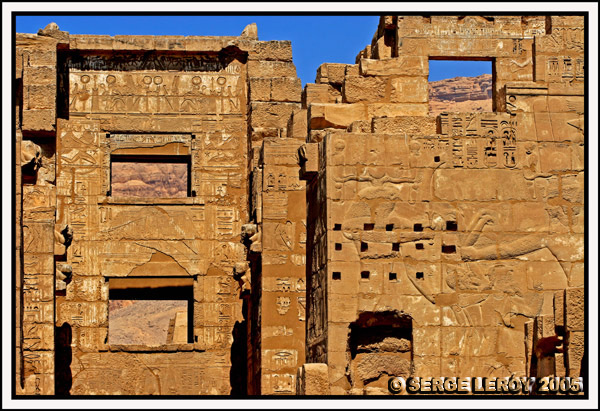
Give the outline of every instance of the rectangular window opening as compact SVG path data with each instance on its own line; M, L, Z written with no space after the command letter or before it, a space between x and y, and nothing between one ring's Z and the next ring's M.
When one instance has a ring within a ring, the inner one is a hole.
M370 231L374 229L374 224L370 223L365 223L364 226L364 230L366 231Z
M441 57L430 57L429 64L429 115L437 115L444 111L457 112L491 112L495 111L493 99L495 77L493 71L494 65L493 58L479 58L459 57L455 58Z
M400 243L392 243L392 251L400 251Z
M111 182L109 195L113 197L158 198L183 198L192 196L191 185L191 156L187 155L176 156L154 155L111 155L110 162L110 176Z
M335 280L341 280L341 272L333 272L332 275L332 279Z
M396 281L397 279L397 273L391 272L389 274L389 281Z
M368 243L364 242L361 242L361 252L366 252L368 249Z
M193 278L165 277L140 277L136 278L109 278L109 316L108 343L112 345L127 345L158 346L170 344L184 344L193 342Z
M334 224L334 226L333 230L336 231L341 231L342 227L342 225L340 224Z
M340 243L335 243L335 250L337 251L341 251L342 249L342 244Z
M361 279L368 280L370 276L370 272L368 271L362 271L361 274Z

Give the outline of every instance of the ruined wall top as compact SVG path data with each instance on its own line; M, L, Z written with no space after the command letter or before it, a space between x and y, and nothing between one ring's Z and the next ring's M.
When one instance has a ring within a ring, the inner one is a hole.
M242 51L247 52L249 60L263 60L292 61L291 41L259 41L255 23L249 24L239 36L196 36L128 35L103 35L71 34L65 31L61 31L55 23L50 23L44 29L40 29L37 34L17 33L17 46L23 46L33 41L42 42L51 38L60 44L58 48L67 48L71 50L90 51L116 51L127 50L156 51L191 52L216 52L229 47L235 47Z

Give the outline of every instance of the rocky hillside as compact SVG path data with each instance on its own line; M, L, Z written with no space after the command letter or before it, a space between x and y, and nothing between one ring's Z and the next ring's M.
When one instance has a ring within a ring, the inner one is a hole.
M109 344L124 344L157 345L165 344L167 341L167 334L170 320L174 317L178 311L187 311L187 301L169 300L112 300L109 305Z
M490 73L475 77L458 77L432 82L429 83L430 107L430 113L436 115L443 111L466 112L472 111L477 112L488 111L492 111L492 77Z
M122 162L116 162L112 164L112 196L119 197L139 197L164 198L187 197L187 164L169 163L144 163Z

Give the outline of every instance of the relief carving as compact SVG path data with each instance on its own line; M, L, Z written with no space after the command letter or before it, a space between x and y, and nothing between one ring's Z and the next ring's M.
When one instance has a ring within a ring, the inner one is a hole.
M175 74L163 71L149 72L116 72L82 71L70 70L70 97L69 108L72 113L84 113L88 112L103 113L206 113L225 114L242 113L240 96L242 88L239 75L233 75L228 73L216 74Z

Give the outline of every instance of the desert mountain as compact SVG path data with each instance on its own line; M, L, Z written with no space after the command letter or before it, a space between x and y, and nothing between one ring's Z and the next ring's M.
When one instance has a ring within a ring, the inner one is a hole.
M187 197L187 164L177 163L152 163L116 162L112 164L111 184L112 188L112 195L118 197L143 197L162 198Z
M492 111L492 78L491 74L486 74L475 77L457 77L449 79L441 80L429 83L429 92L430 100L429 105L431 114L436 115L443 111L464 112L487 112Z
M178 311L187 311L187 301L171 300L112 300L109 306L109 344L122 344L159 345L167 343L167 337L169 322L175 316Z

